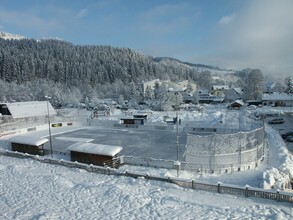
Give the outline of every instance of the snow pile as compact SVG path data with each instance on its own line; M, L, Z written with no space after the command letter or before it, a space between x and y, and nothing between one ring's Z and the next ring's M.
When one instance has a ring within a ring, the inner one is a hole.
M267 144L269 148L269 157L270 155L268 167L263 173L263 183L262 187L265 189L279 189L283 190L286 188L292 189L292 186L289 184L291 179L293 178L293 157L288 151L284 142L279 133L269 126L266 126L267 138Z

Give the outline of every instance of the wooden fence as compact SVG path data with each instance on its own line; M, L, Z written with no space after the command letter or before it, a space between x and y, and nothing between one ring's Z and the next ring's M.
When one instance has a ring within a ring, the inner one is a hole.
M125 176L135 178L143 178L147 180L152 180L173 183L185 188L190 188L190 189L207 191L216 193L229 194L238 196L251 197L273 200L280 202L285 202L293 204L293 193L286 192L280 191L266 190L258 188L246 187L231 186L224 184L219 183L215 184L200 182L188 179L183 179L172 177L164 177L138 173L125 171L126 172L122 172L116 169L108 167L103 167L90 164L85 164L77 162L73 162L61 159L61 160L54 159L46 157L42 157L37 155L32 155L25 153L14 152L6 150L0 150L0 155L1 155L19 158L28 158L36 160L45 163L60 165L65 166L71 168L78 168L87 170L87 171L101 174Z

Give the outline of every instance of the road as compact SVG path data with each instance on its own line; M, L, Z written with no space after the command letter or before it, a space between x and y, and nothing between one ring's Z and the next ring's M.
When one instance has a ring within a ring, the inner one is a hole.
M281 117L284 118L285 122L286 123L280 124L269 124L270 126L279 131L280 134L283 134L290 131L293 131L293 116L292 114L290 115L285 115ZM289 142L284 140L288 148L288 149L292 154L293 152L293 142ZM269 117L264 120L267 122L272 119L278 117Z

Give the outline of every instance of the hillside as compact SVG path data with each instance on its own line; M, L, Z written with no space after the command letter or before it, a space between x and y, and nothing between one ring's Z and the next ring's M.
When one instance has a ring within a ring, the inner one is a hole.
M146 80L148 79L169 77L174 80L183 79L190 77L195 80L198 72L194 69L191 69L186 66L170 64L168 65L162 64L151 57L127 48L117 48L109 46L99 46L89 45L85 46L75 45L64 41L49 39L43 40L23 39L14 37L11 35L4 34L5 38L0 38L0 79L10 82L22 83L37 78L49 79L55 82L64 83L76 86L82 82L94 85L107 82L112 83L118 79L125 83L133 81Z
M29 39L21 36L4 33L0 39L0 84L3 89L0 95L0 101L24 101L43 100L44 95L50 96L58 103L75 105L82 101L83 103L87 99L94 100L98 98L116 98L120 95L123 95L125 100L129 99L132 81L137 89L136 93L141 94L137 85L143 81L156 79L169 80L173 81L188 80L196 82L199 87L206 88L210 88L214 80L218 83L229 83L234 72L207 65L186 63L172 58L155 58L127 48L119 48L108 46L82 45L76 45L62 40L54 39L40 39L42 40ZM224 77L218 78L212 78L212 75L220 75Z
M219 69L221 68L200 64L194 64L181 61L173 58L159 57L155 58L148 56L127 48L117 48L109 46L105 46L85 45L87 46L74 45L65 41L53 39L47 39L39 40L29 39L19 35L15 35L7 33L0 33L0 79L10 82L22 83L37 78L42 78L75 86L83 82L93 85L107 82L112 83L117 80L127 83L133 81L137 82L141 80L145 80L157 78L169 78L174 81L185 79L191 79L196 81L200 72L205 71L209 71L212 73L231 73L231 70Z
M199 72L206 71L210 71L211 73L218 74L232 74L236 72L233 70L224 69L217 67L209 65L201 64L195 64L188 62L184 62L174 58L166 57L156 57L155 56L154 61L164 65L178 66L185 67L192 69L193 69Z

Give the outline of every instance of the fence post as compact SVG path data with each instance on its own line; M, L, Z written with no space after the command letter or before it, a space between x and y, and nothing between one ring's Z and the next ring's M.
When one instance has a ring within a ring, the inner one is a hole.
M248 186L246 186L245 191L245 197L248 197Z
M220 182L218 182L217 188L217 192L220 193Z
M91 164L89 165L91 172L93 172L93 164Z

